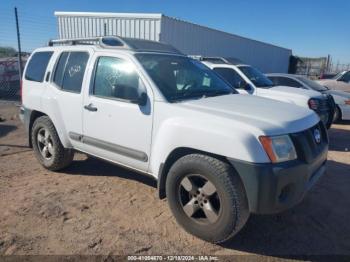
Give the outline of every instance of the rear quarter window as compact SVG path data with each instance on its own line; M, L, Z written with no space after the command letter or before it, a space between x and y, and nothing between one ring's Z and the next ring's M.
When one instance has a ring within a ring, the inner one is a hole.
M47 66L53 53L54 52L37 52L32 55L32 56L27 66L25 74L25 79L30 81L43 82L43 81Z

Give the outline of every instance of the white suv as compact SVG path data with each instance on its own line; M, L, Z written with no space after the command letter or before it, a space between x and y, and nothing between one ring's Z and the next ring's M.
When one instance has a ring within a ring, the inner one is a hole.
M220 75L234 87L240 94L250 94L290 103L303 107L313 109L318 115L327 128L330 128L333 119L334 109L334 103L329 97L318 92L311 90L297 89L286 86L275 86L272 81L267 78L267 77L254 67L245 64L240 60L233 58L209 57L193 56L193 58L197 59Z
M70 165L75 151L80 151L152 176L158 180L159 197L167 197L170 208L179 223L189 232L210 242L223 242L235 235L245 225L250 213L275 213L289 208L300 202L306 192L325 171L328 147L327 133L316 114L309 110L285 103L252 96L239 95L220 77L199 62L183 55L170 46L156 42L112 37L93 39L51 41L51 46L37 49L31 56L24 70L21 115L29 135L29 143L33 148L38 161L49 170L58 170Z

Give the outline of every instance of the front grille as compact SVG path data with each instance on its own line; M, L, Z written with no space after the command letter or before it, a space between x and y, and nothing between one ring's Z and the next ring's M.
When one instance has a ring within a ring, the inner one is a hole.
M326 129L323 123L320 121L319 123L312 127L308 129L301 132L290 134L291 138L295 146L299 160L305 161L306 163L310 163L322 153L328 144L328 137ZM315 129L319 130L321 135L321 139L320 143L317 143L315 137Z

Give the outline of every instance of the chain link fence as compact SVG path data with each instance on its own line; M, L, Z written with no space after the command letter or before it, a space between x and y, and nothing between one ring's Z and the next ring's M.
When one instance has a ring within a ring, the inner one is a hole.
M5 100L20 100L20 79L18 67L18 58L16 57L2 57L4 58L0 58L0 99ZM27 59L26 57L22 57L22 61L24 65Z

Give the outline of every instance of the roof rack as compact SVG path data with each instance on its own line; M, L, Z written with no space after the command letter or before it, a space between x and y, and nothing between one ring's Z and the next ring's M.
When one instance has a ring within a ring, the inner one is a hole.
M209 57L198 55L192 55L188 56L190 57L197 60L202 61L207 61L216 64L220 64L222 63L234 65L242 64L246 64L243 61L237 58L231 57L214 57L216 56Z
M190 57L197 60L202 61L207 61L211 62L212 61L220 61L222 63L227 63L227 64L231 63L224 58L222 57L209 57L198 55L191 55L188 57Z
M148 51L168 53L183 54L172 46L161 42L132 38L124 38L116 36L101 36L99 37L78 38L70 39L66 39L50 40L48 44L49 46L60 45L98 45L104 48L116 48L127 49L135 51Z
M131 48L122 38L114 36L103 36L99 37L96 37L80 38L64 39L50 40L48 44L48 46L61 45L79 45L77 44L86 45L97 44L104 47L122 47L131 49Z

